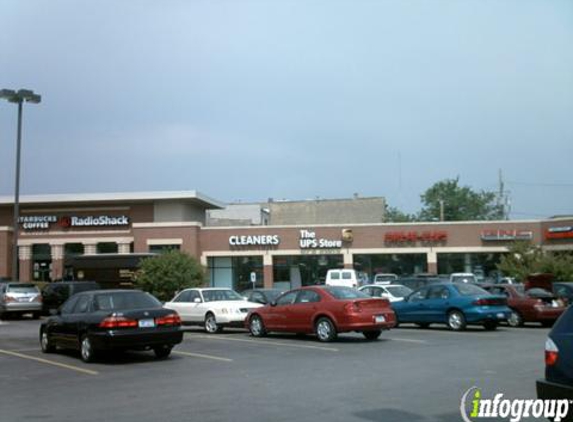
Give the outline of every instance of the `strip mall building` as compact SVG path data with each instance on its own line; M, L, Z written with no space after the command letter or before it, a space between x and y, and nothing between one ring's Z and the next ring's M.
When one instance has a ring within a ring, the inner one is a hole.
M251 286L253 278L257 286L285 288L317 283L324 279L327 269L341 267L358 269L372 275L379 272L404 274L425 273L475 272L487 275L493 271L500 257L515 240L529 240L547 250L573 251L573 218L556 218L545 220L475 222L446 222L395 224L385 223L366 223L279 225L207 226L207 210L224 209L224 204L194 191L145 193L29 196L21 198L18 243L20 281L48 281L62 279L67 271L64 264L66 256L110 253L127 254L179 249L201 260L207 269L211 285L232 287L240 291ZM0 277L9 277L11 269L13 198L0 197Z

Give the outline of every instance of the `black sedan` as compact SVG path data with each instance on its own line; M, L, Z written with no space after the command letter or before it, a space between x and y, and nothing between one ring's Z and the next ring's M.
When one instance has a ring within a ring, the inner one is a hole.
M68 299L57 313L42 323L40 329L40 342L43 353L54 352L58 347L79 350L83 361L92 362L100 351L129 350L153 350L157 358L167 358L175 344L181 343L183 335L180 316L174 311L163 308L161 302L148 293L135 290L107 290L79 293Z

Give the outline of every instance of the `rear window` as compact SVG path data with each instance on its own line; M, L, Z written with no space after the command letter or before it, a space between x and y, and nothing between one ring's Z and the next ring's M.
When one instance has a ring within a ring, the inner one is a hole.
M337 299L350 299L367 298L371 298L370 296L360 291L347 287L330 287L325 289L330 295Z
M113 293L99 294L94 296L94 309L103 311L122 310L153 308L161 308L162 304L156 298L149 294L142 292L117 292Z
M39 292L38 288L33 284L23 284L20 283L16 284L9 284L7 287L7 291L13 293L35 293Z
M569 306L568 308L561 316L553 326L552 333L556 333L560 334L565 333L573 333L573 306Z
M457 284L453 287L463 296L486 295L487 295L491 294L485 290L477 286L470 284Z

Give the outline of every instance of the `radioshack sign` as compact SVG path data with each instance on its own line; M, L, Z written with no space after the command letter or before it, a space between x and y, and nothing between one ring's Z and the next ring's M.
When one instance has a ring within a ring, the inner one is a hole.
M533 239L533 231L527 230L519 230L497 229L492 230L483 230L480 236L483 241L504 241L525 240L529 240Z
M130 225L130 218L124 215L118 216L110 216L106 215L94 216L65 216L43 215L37 216L21 216L19 219L22 229L26 231L43 230L48 230L52 228L52 225L57 225L59 228L66 229L82 227L121 227Z

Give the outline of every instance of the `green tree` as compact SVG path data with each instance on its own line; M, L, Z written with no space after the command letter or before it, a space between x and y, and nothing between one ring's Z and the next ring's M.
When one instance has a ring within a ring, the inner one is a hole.
M447 179L436 183L420 196L423 206L419 216L420 221L431 221L440 220L441 214L441 208L443 203L443 214L445 221L461 221L488 220L503 219L503 208L496 203L496 193L484 191L476 192L469 187L459 185L459 176L455 179Z
M205 282L205 270L195 258L185 253L179 251L173 250L154 257L143 260L137 273L134 281L137 288L149 292L162 301L167 301L171 299L176 292L184 288L202 286Z
M396 223L407 222L411 222L416 221L416 216L412 214L408 214L401 211L397 207L388 206L386 203L385 214L385 222L392 222Z
M526 242L515 242L510 248L508 253L502 257L497 267L503 274L514 277L523 281L528 275L538 273L550 273L554 275L556 281L569 280L573 279L573 254L565 252L549 252L543 251L541 247L525 241Z

